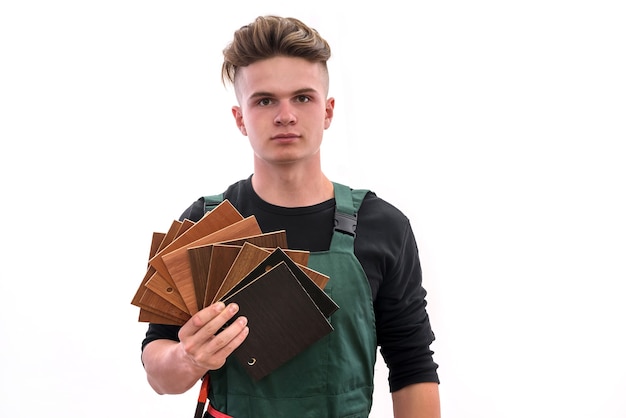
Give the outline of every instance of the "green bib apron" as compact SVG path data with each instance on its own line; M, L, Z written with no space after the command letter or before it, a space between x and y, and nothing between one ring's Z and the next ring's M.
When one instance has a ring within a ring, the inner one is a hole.
M258 382L253 381L232 355L223 367L210 373L209 401L212 409L236 418L263 418L267 417L306 418L363 418L368 416L372 405L374 366L376 358L376 343L375 322L370 287L362 267L354 254L354 228L356 224L356 214L367 191L361 190L351 191L348 187L335 183L336 223L329 251L311 253L308 266L331 277L324 289L340 308L329 319L335 330Z

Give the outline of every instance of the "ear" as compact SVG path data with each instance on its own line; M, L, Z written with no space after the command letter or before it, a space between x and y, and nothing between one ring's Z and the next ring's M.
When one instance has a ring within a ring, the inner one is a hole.
M328 129L330 127L333 117L334 113L335 99L331 97L327 99L326 104L325 112L324 129Z
M243 115L240 107L238 106L233 106L231 110L233 115L235 119L236 124L241 133L245 136L247 136L247 132L244 123L243 119Z

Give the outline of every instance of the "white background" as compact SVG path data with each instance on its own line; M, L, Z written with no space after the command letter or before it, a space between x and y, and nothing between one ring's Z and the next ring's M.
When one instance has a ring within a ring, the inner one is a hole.
M229 3L202 1L4 1L0 3L0 179L1 183L0 320L0 417L191 417L198 389L176 396L157 396L147 385L140 361L140 344L147 326L137 322L138 308L129 304L145 271L152 231L163 231L200 195L221 192L227 185L250 174L252 162L247 140L237 132L229 111L235 97L220 82L221 52L235 30L261 13L297 16L318 29L332 44L331 93L337 100L336 116L323 144L324 169L333 180L374 191L410 216L420 248L431 319L437 338L433 346L440 373L443 416L449 418L626 417L625 266L626 15L619 1L541 1L339 2L242 1ZM385 366L378 363L373 417L391 417Z

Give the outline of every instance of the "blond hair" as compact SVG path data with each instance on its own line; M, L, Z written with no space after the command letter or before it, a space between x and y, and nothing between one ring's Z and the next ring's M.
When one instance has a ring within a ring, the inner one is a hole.
M327 62L331 55L331 50L327 41L321 37L317 31L295 18L274 16L258 16L253 22L241 28L234 33L233 41L223 50L224 60L222 67L222 83L230 82L234 85L237 71L240 67L245 67L257 61L278 56L296 57L305 59L314 63L320 63L327 74Z

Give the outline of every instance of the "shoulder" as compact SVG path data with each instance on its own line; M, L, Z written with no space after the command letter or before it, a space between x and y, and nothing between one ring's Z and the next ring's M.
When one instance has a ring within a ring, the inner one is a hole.
M355 249L358 253L359 259L370 257L389 262L396 259L405 252L407 248L415 245L414 231L408 218L400 209L388 201L379 197L375 193L371 192L366 196L358 213L355 243Z
M355 203L359 200L362 200L358 211L359 222L362 216L370 220L381 220L390 218L395 222L404 222L407 218L397 207L379 196L372 190L364 188L356 188L356 189L340 183L334 183L336 187L335 193L337 193L337 185L341 187L340 190L345 190L341 192L345 197L346 190L350 190L352 194L352 198Z
M377 225L387 225L387 227L398 227L402 229L406 228L409 221L406 215L398 208L386 200L379 197L375 192L369 191L365 197L358 213L358 222L365 222L366 224Z

